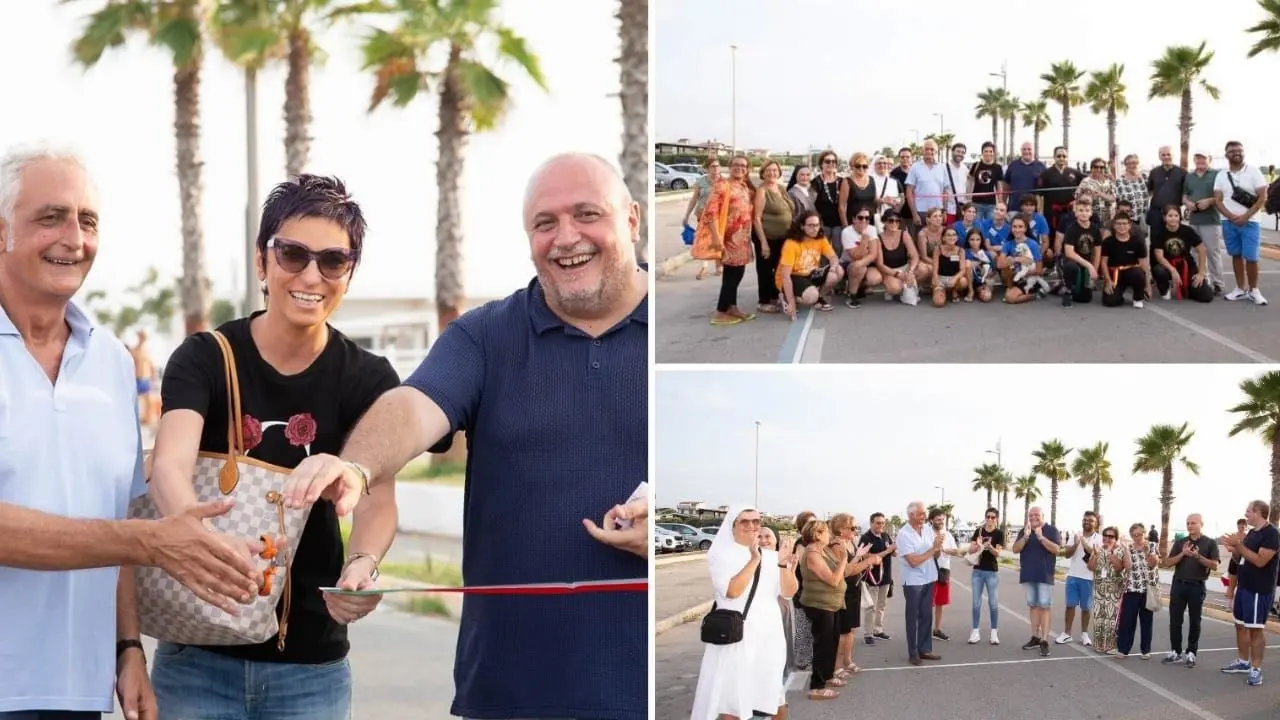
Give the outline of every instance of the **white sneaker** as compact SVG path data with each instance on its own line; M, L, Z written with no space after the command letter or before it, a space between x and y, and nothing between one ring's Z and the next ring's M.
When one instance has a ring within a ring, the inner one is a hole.
M1073 639L1071 635L1065 632L1056 639L1056 644L1060 644L1059 645L1071 643Z
M1224 296L1224 300L1229 301L1238 301L1248 296L1249 296L1249 291L1242 290L1239 286Z
M993 629L990 632L989 641L991 645L999 645L1000 643L998 636L997 630Z
M1142 309L1144 306L1144 301L1140 300L1133 300L1132 306L1136 309Z
M1172 299L1172 290L1167 291L1161 295L1161 299L1166 301Z
M1091 638L1088 632L1082 632L1082 645L1086 647L1092 647L1093 645Z
M1255 288L1250 291L1248 295L1255 305L1263 306L1268 304L1266 300L1257 288Z
M975 644L979 642L980 638L980 633L978 629L974 627L971 632L968 638L968 644Z

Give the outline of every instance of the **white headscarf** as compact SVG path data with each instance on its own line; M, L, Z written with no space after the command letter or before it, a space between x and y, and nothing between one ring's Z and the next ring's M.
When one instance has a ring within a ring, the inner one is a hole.
M719 607L741 611L745 605L747 598L747 592L732 600L725 597L729 581L740 572L750 559L750 551L748 547L737 542L734 535L737 520L743 513L756 510L752 506L742 504L731 506L707 554L708 569Z

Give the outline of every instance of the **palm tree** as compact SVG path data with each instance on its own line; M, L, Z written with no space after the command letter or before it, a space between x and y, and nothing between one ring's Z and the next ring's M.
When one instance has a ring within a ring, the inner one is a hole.
M1032 467L1033 472L1046 477L1050 480L1050 497L1051 505L1050 524L1056 526L1056 512L1059 493L1059 484L1069 479L1071 475L1067 462L1067 456L1073 450L1064 446L1060 440L1052 439L1041 443L1041 447L1032 453L1036 460L1036 464Z
M393 30L372 29L363 44L364 68L377 76L368 110L373 111L389 99L396 107L404 107L429 90L437 90L439 97L436 184L438 194L435 274L438 327L441 332L460 314L464 299L461 264L463 234L458 187L464 174L466 140L472 133L492 130L500 124L512 100L510 84L481 60L493 47L499 60L494 66L514 66L543 90L547 90L538 59L529 49L524 39L495 19L496 0L397 0L393 3L400 25ZM430 69L437 55L445 58L444 68Z
M989 87L978 94L978 103L975 107L975 118L980 119L990 116L992 124L992 143L999 147L999 134L1000 102L1004 93L1003 89Z
M1184 455L1185 449L1194 435L1194 431L1188 431L1188 422L1179 427L1161 424L1152 426L1147 434L1136 441L1137 446L1132 473L1162 473L1162 484L1160 497L1161 509L1161 528L1159 544L1159 552L1162 557L1167 554L1169 516L1173 498L1173 467L1176 462L1195 475L1199 474L1199 466Z
M1072 465L1071 469L1081 489L1092 489L1093 499L1093 512L1101 517L1100 505L1103 488L1110 488L1113 483L1113 477L1111 473L1111 463L1106 457L1109 447L1108 443L1099 441L1095 446L1080 449Z
M995 486L994 477L1000 473L1001 469L998 465L990 463L984 463L983 465L973 468L974 475L971 487L974 492L986 491L986 503L985 507L991 507L993 492L995 492Z
M205 273L202 214L203 194L202 172L203 162L200 156L200 119L199 90L203 60L203 41L208 20L202 0L109 0L106 5L90 15L72 49L74 61L87 69L95 66L108 49L123 47L130 34L141 34L153 45L161 48L171 56L174 66L174 90L176 159L180 198L183 272L178 283L185 330L189 334L207 329L210 303L210 285Z
M1050 72L1041 75L1041 80L1046 83L1041 95L1042 99L1059 103L1062 109L1063 148L1069 148L1070 111L1072 107L1080 105L1083 101L1078 82L1084 75L1084 71L1078 69L1071 60L1051 64Z
M880 154L885 157L890 158L894 158L897 152L890 146L885 146L881 148Z
M1022 109L1022 117L1023 127L1033 127L1033 140L1035 158L1040 158L1039 143L1040 134L1049 128L1051 122L1046 101L1042 100L1024 102Z
M1090 73L1090 79L1084 91L1084 101L1089 103L1092 111L1096 114L1106 113L1108 132L1108 159L1113 175L1118 171L1116 165L1116 138L1117 114L1126 114L1129 108L1126 96L1127 89L1122 78L1125 65L1113 63L1109 68L1103 71L1094 71Z
M950 148L955 141L955 133L949 132L937 134L936 140L945 156L949 157Z
M1180 138L1180 165L1185 169L1188 165L1190 133L1193 126L1192 103L1192 89L1197 83L1209 97L1216 101L1220 96L1220 90L1203 78L1202 74L1215 55L1212 51L1206 51L1206 43L1202 42L1199 47L1180 45L1168 47L1163 56L1152 63L1151 86L1148 99L1167 98L1180 98L1179 128Z
M1005 148L1004 153L1007 158L1011 158L1013 154L1015 127L1021 104L1018 97L1006 93L999 103L999 113L1005 125Z
M994 491L999 498L1001 503L1001 519L1002 527L1007 529L1008 525L1007 516L1007 511L1009 494L1013 486L1013 479L1008 471L1001 468L994 475L992 479L992 486Z
M1265 51L1274 52L1280 51L1280 0L1257 0L1257 4L1267 16L1265 19L1248 28L1247 32L1260 34L1262 37L1250 48L1247 57L1252 58Z
M1024 500L1024 518L1023 525L1025 526L1031 504L1040 498L1041 494L1037 484L1038 478L1035 472L1017 478L1014 482L1014 493L1015 497Z
M890 528L890 535L896 535L897 531L901 529L905 524L903 518L899 515L896 514L889 518L888 524Z
M1276 432L1280 423L1280 371L1270 371L1257 378L1244 380L1240 387L1246 399L1230 409L1230 412L1241 414L1241 418L1229 433L1230 438L1244 431L1257 432L1271 448L1271 484L1269 521L1273 524L1280 524L1280 435Z
M619 0L618 18L620 22L621 51L618 61L620 69L623 139L620 163L626 184L633 198L640 206L640 222L636 249L637 257L643 262L647 260L647 200L649 188L648 101L648 51L649 45L648 0Z

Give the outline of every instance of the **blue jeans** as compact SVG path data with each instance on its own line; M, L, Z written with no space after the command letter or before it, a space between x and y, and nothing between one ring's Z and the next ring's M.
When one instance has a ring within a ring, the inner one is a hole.
M990 205L978 204L974 203L974 207L977 213L977 219L984 220L991 220L994 218L995 210L995 204Z
M316 665L252 662L221 655L191 646L160 643L156 650L151 677L162 719L179 718L183 720L350 720L352 687L349 663L345 658L335 662Z
M932 653L932 639L933 601L935 582L922 585L906 585L902 587L905 601L906 640L909 657L918 657L923 653Z
M998 572L975 569L972 574L972 629L978 629L980 624L982 593L986 592L990 623L990 629L998 630L998 593L999 577Z

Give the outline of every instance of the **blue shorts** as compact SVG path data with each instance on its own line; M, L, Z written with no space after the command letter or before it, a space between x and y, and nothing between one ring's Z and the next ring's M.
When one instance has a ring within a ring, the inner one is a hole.
M1065 604L1067 608L1078 607L1085 612L1092 612L1093 588L1093 580L1069 576L1066 580L1065 593L1066 600Z
M1265 595L1237 586L1235 593L1233 605L1233 617L1237 625L1241 625L1247 628L1264 628L1266 624L1270 610L1275 601L1275 589Z
M1051 607L1052 593L1053 585L1045 583L1025 583L1027 601L1027 605L1032 608L1036 608L1047 609Z
M1229 221L1223 220L1222 225L1224 244L1227 254L1231 257L1241 257L1248 262L1258 262L1260 255L1260 224L1255 222L1249 222L1242 226L1237 225Z

